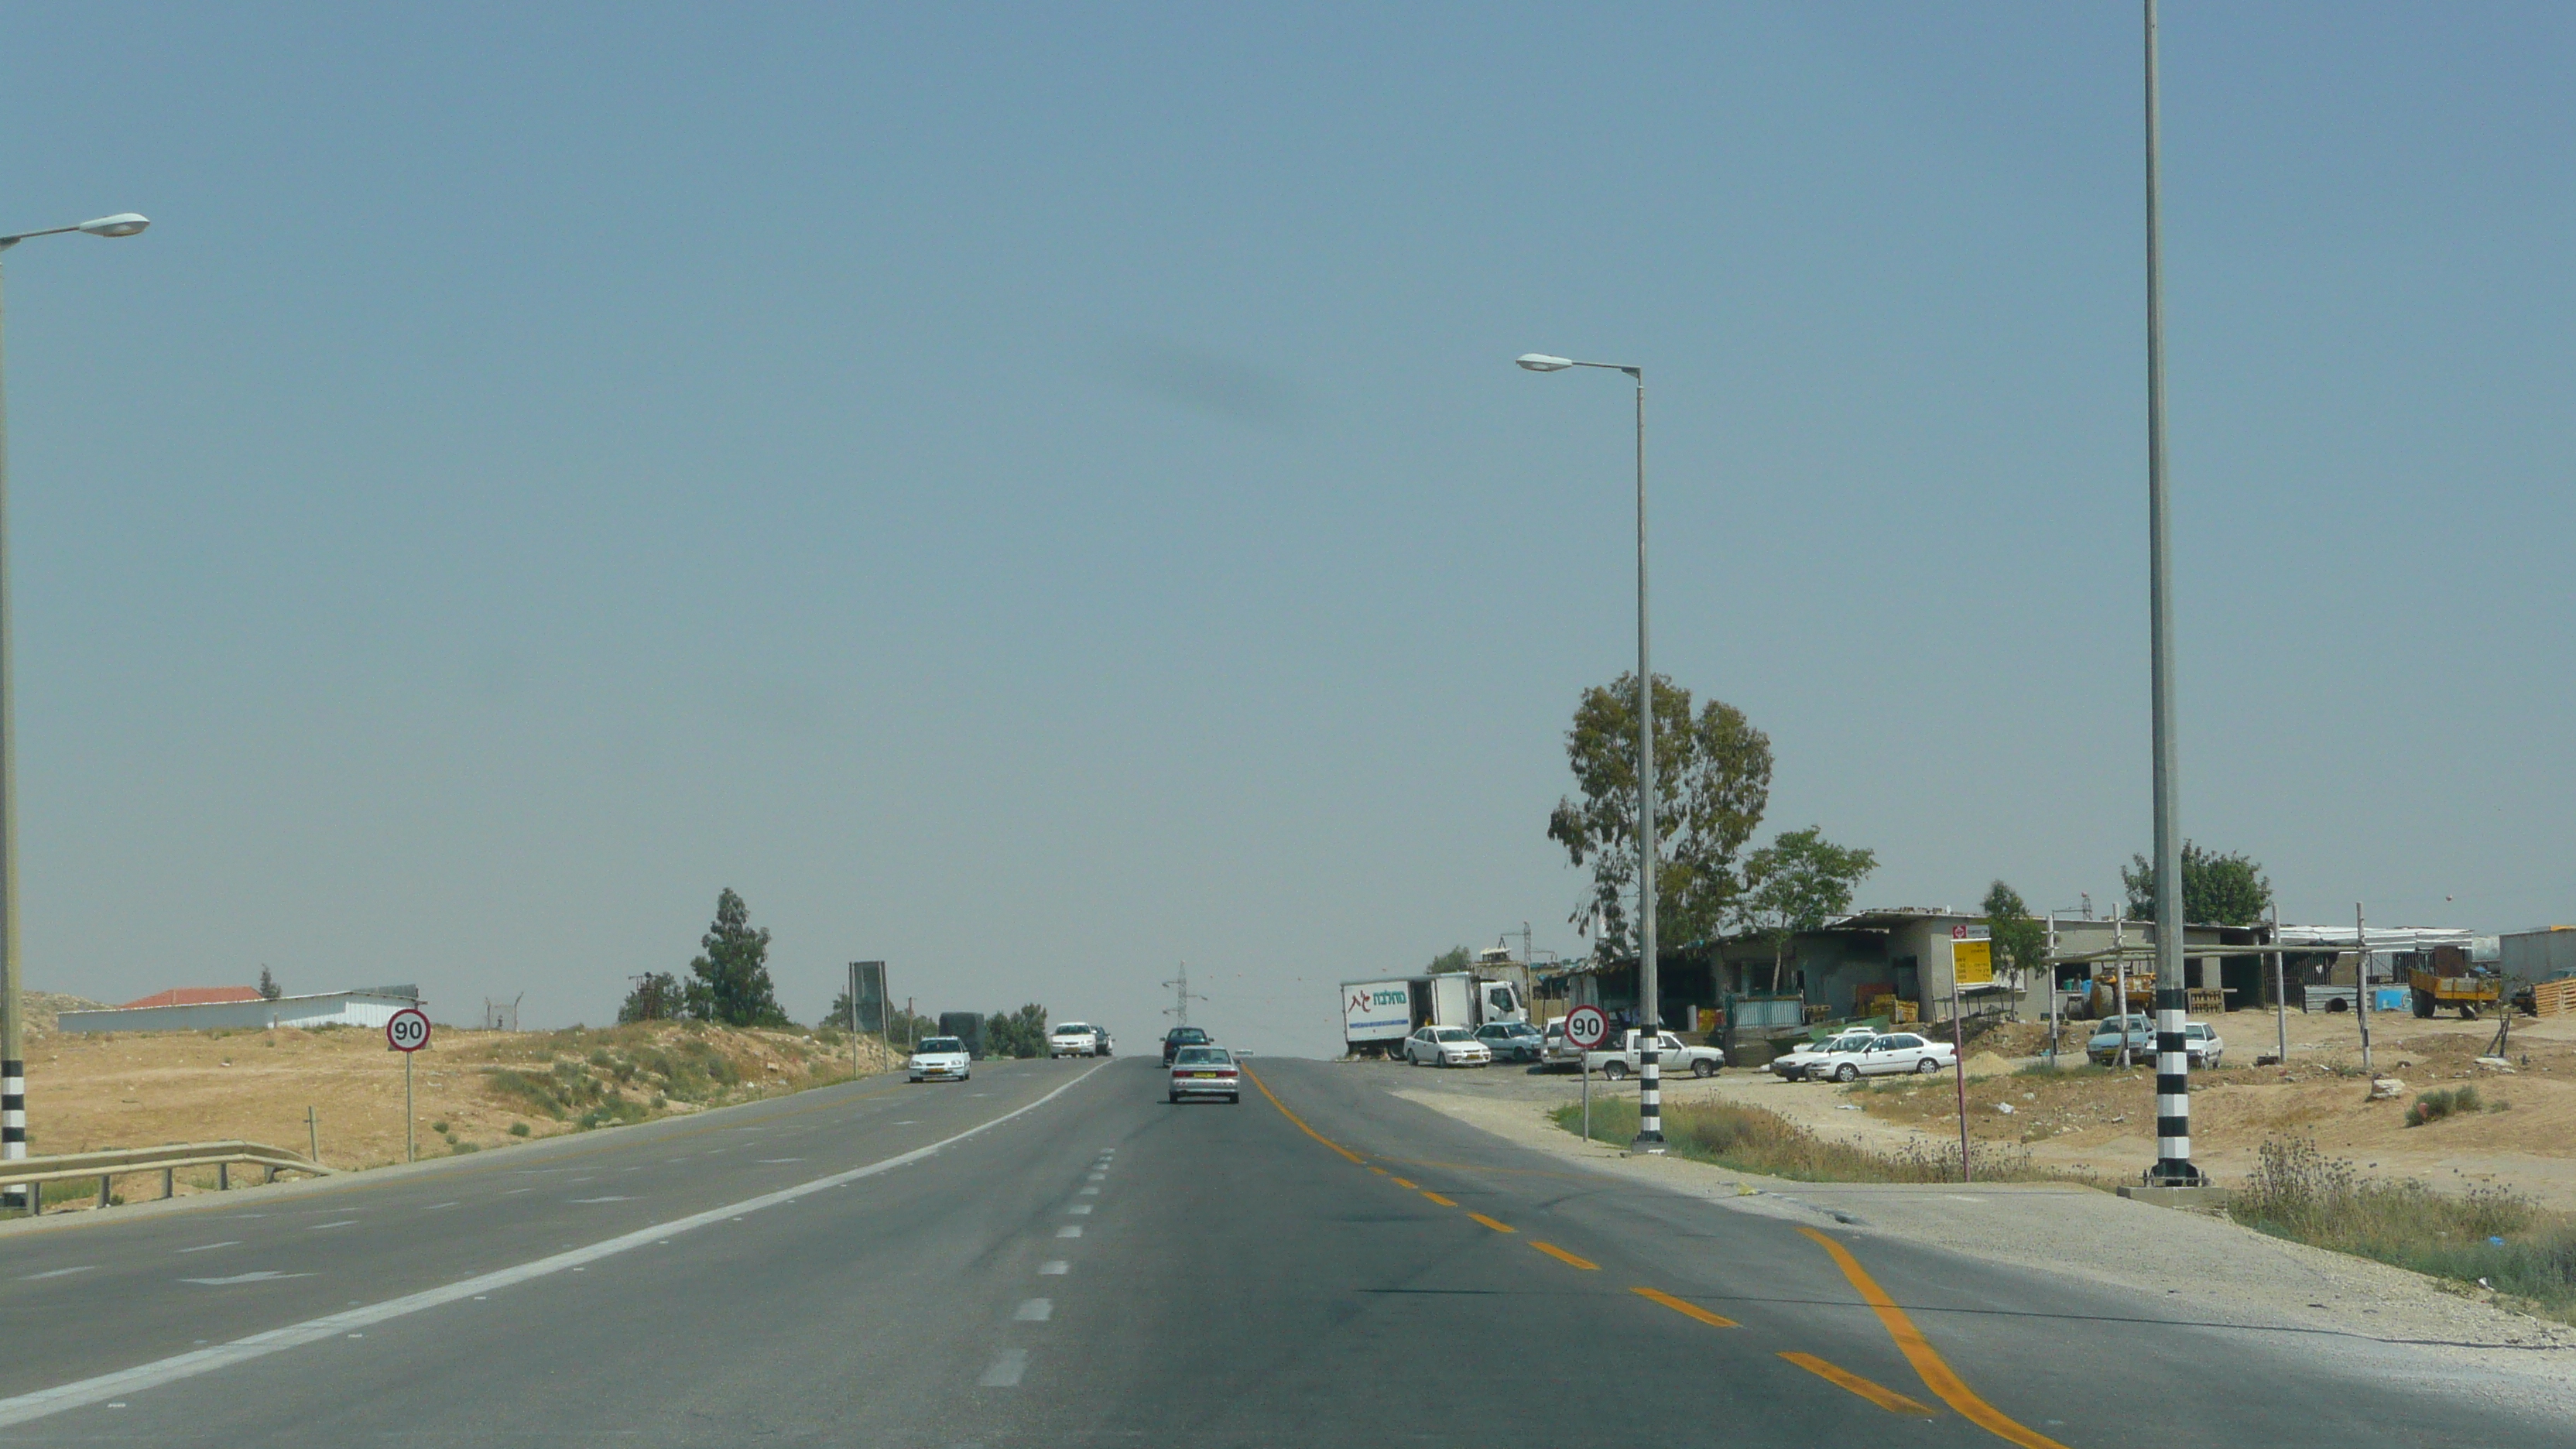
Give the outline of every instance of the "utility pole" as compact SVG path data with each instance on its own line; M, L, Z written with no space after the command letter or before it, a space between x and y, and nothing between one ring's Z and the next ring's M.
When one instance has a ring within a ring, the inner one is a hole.
M848 965L849 977L850 1027L853 1057L853 1080L857 1080L861 1075L861 1045L859 1037L859 963L853 962Z
M2287 1066L2285 954L2282 949L2277 902L2271 906L2271 935L2273 977L2276 1011L2276 1049L2280 1065Z
M2368 950L2362 903L2356 901L2356 993L2355 1004L2359 1025L2362 1060L2365 1077L2373 1074L2368 994L2370 955Z
M2055 971L2059 945L2057 931L2057 910L2053 909L2049 914L2045 964L2046 986L2049 994L2051 1035L2049 1045L2049 1063L2052 1070L2056 1069L2062 1023L2060 1016L2060 999L2062 994L2058 987Z
M2144 50L2151 647L2151 702L2153 761L2153 827L2155 852L2157 1108L2158 1157L2145 1179L2158 1186L2203 1186L2207 1180L2191 1159L2187 1055L2184 1032L2188 1003L2185 973L2184 912L2178 797L2177 713L2174 695L2174 619L2170 551L2171 520L2167 487L2160 218L2160 115L2156 2L2143 0Z
M1176 989L1176 1005L1172 1008L1167 1008L1163 1014L1177 1016L1177 1026L1188 1027L1188 1004L1192 1000L1207 1001L1207 997L1189 991L1186 962L1179 965L1179 974L1175 980L1169 980L1161 984Z

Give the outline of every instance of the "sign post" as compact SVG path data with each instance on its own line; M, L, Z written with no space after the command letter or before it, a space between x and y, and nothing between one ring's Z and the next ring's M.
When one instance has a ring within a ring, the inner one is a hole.
M416 1161L416 1126L413 1091L412 1055L429 1044L432 1025L424 1013L414 1006L395 1011L385 1028L389 1049L401 1053L405 1064L405 1116L407 1161Z
M1954 1066L1960 1127L1962 1184L1970 1182L1972 1170L1964 1070L1965 1060L1961 985L1963 981L1989 985L1993 980L1990 932L1989 926L1960 924L1951 926L1951 1010L1954 1040Z
M1563 1031L1565 1040L1577 1049L1582 1078L1582 1116L1584 1141L1590 1142L1591 1114L1588 1053L1608 1040L1610 1026L1607 1016L1596 1006L1584 1005L1576 1007L1565 1016Z

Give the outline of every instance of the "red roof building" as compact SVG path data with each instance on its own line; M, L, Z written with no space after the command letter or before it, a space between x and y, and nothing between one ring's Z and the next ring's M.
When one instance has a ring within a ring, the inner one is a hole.
M224 986L218 987L173 988L122 1004L124 1008L134 1008L227 1003L260 1000L262 995L255 986Z

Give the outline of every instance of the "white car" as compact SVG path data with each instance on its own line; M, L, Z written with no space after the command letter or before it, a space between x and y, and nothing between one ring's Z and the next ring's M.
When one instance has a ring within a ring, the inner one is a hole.
M1067 1022L1056 1025L1050 1033L1049 1046L1051 1059L1072 1056L1091 1056L1097 1054L1100 1042L1104 1034L1089 1024L1080 1022Z
M1424 1026L1405 1040L1402 1056L1411 1064L1449 1067L1490 1065L1492 1051L1468 1030L1457 1027Z
M1877 1034L1876 1030L1865 1028L1855 1032L1846 1032L1823 1042L1812 1043L1775 1058L1769 1064L1769 1070L1786 1080L1793 1081L1801 1080L1810 1070L1837 1053L1862 1050Z
M1944 1070L1956 1064L1956 1051L1951 1043L1931 1040L1914 1033L1894 1033L1873 1036L1868 1042L1854 1049L1839 1051L1807 1069L1811 1075L1826 1076L1845 1083L1866 1075L1891 1075L1911 1072L1929 1074Z
M2221 1065L2225 1044L2218 1032L2207 1023L2187 1021L2184 1028L2185 1050L2191 1067L2201 1069L2215 1069Z
M918 1043L908 1061L907 1068L909 1080L915 1083L930 1081L967 1081L971 1075L971 1057L963 1041L955 1037L928 1037Z

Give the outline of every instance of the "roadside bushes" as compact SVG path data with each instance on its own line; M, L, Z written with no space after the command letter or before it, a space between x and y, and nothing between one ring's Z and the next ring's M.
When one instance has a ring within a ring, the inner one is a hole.
M2360 1256L2519 1299L2531 1310L2576 1323L2576 1219L2544 1210L2531 1199L2503 1188L2480 1187L2454 1198L2412 1180L2386 1181L2361 1178L2349 1160L2328 1158L2307 1138L2267 1140L2259 1150L2259 1166L2228 1206L2234 1220L2274 1236ZM2474 1088L2461 1088L2471 1101L2464 1106L2454 1097L2447 1110L2475 1110Z
M1895 1155L1883 1155L1855 1145L1829 1141L1769 1110L1723 1102L1665 1104L1662 1121L1670 1152L1747 1172L1805 1181L1942 1183L1960 1181L1960 1163L1956 1150L1919 1144ZM2027 1150L1980 1142L1972 1147L1970 1167L1980 1181L2065 1180L2068 1175L2032 1169ZM1638 1113L1634 1100L1614 1097L1594 1101L1594 1134L1597 1139L1625 1142L1637 1131ZM1570 1103L1556 1110L1553 1120L1568 1132L1581 1132L1581 1105Z

